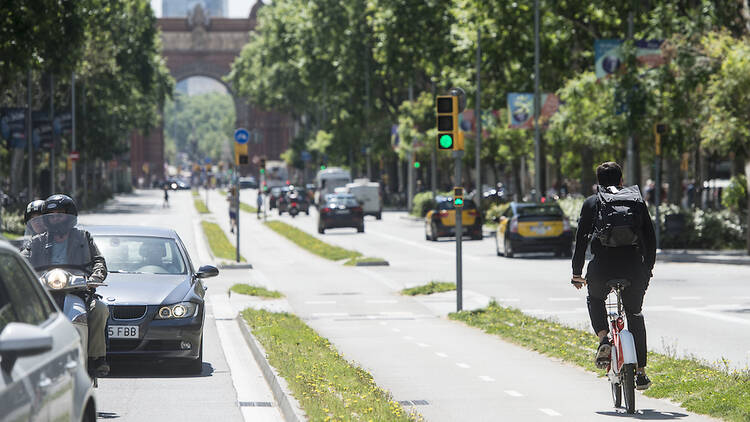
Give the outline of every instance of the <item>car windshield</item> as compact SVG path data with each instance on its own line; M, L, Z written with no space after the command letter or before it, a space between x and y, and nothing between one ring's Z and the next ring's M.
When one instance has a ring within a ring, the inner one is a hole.
M523 217L532 216L550 216L561 217L563 214L561 209L557 206L526 206L522 207L518 207L518 214Z
M118 273L182 274L186 274L186 264L175 240L170 238L138 236L121 236L106 235L95 237L96 243L105 259L109 272Z
M360 205L355 198L351 196L344 197L342 196L335 196L331 198L330 197L328 205L330 207L335 207L343 205L347 207L355 207Z

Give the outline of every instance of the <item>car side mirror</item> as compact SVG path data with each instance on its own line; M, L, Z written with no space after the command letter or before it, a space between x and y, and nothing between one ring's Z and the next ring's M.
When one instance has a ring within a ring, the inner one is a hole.
M10 322L0 334L0 355L2 359L0 366L6 373L10 373L18 357L30 356L40 354L51 350L53 345L53 338L42 329L36 326L24 323Z
M217 276L219 274L219 270L214 266L210 265L205 265L200 267L197 273L195 274L196 278L208 278Z

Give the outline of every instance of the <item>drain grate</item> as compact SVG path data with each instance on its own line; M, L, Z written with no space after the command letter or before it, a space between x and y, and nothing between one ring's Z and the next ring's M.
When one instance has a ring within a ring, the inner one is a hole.
M408 401L410 400L405 400L403 401L398 401L399 404L406 406L420 406L429 405L430 403L426 400L414 400Z
M250 402L243 401L239 402L239 407L273 407L273 404L270 402Z

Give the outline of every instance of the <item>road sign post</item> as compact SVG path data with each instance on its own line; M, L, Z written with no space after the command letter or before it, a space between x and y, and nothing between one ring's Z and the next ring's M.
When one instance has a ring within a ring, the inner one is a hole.
M660 123L654 123L655 151L655 184L654 191L655 213L655 234L656 248L660 249L660 214L659 207L661 200L661 135L667 133L667 128L666 124Z

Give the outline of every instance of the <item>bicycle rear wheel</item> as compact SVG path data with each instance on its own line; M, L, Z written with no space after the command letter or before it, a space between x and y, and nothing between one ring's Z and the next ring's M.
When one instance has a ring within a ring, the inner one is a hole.
M626 410L630 414L635 413L635 364L625 364L622 369L622 386Z
M621 407L622 399L622 388L620 383L611 383L612 394L614 406L615 408L619 408Z

